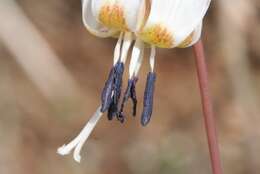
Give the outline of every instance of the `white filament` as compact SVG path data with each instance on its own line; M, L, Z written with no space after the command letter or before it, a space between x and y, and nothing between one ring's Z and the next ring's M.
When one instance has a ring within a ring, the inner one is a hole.
M93 130L97 123L101 117L103 113L99 110L101 110L101 107L98 107L97 111L94 114L90 119L88 122L77 137L72 140L69 144L61 146L62 147L58 148L57 153L61 155L66 155L70 153L73 148L75 148L73 156L75 161L80 162L81 159L80 152L82 148L82 147L86 141Z
M129 78L131 79L136 71L136 68L140 68L140 65L142 61L139 59L142 59L143 56L144 44L140 39L137 39L133 48L130 64L129 69Z
M118 61L119 59L120 61L121 50L122 42L124 33L122 32L121 32L115 48L114 51L114 66Z
M126 32L124 38L122 49L121 62L125 63L127 58L129 49L131 45L133 38L133 37L131 32Z
M141 53L139 57L135 68L134 75L136 77L137 77L142 64L143 59L144 55L144 48L143 50L142 48Z
M151 46L150 60L151 73L152 72L154 71L155 59L156 54L156 50L155 46Z

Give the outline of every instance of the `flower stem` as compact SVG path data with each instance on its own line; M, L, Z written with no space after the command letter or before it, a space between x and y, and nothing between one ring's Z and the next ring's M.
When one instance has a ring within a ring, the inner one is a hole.
M208 78L207 65L206 67L205 55L202 41L200 39L193 47L194 52L196 61L197 71L201 96L202 105L205 124L207 136L210 155L211 160L212 172L214 174L222 174L222 170L220 156L219 148L218 144L217 135L214 117L213 113L212 104L210 97Z

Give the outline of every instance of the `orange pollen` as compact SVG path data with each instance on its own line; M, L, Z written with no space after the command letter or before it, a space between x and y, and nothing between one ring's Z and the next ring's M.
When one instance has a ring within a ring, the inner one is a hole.
M145 27L139 34L139 35L143 40L144 41L150 44L163 48L171 48L174 42L174 40L172 36L169 31L168 31L166 27L160 26L162 25L157 24L149 27Z
M101 9L99 15L99 21L106 26L110 28L118 29L119 30L124 31L128 31L128 29L124 15L124 12L122 7L118 5L104 5Z

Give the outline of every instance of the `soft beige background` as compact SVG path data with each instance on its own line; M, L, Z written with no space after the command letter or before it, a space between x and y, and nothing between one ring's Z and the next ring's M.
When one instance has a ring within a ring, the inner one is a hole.
M209 160L201 110L200 99L196 76L196 71L191 49L158 50L156 65L157 78L156 87L154 113L151 123L145 128L141 128L139 117L135 118L129 117L124 126L117 122L108 122L105 116L98 124L82 152L82 161L80 165L74 162L71 156L61 157L56 154L57 147L67 142L77 134L99 104L101 91L112 63L113 50L116 40L95 38L84 29L81 19L81 10L80 1L74 0L16 0L0 0L0 164L0 174L7 174L103 174L107 173L120 174L185 174L189 173L202 174L210 174ZM226 174L259 174L260 168L260 116L259 99L260 77L260 43L260 0L219 0L213 2L205 21L203 40L206 48L212 94L217 122L223 166ZM141 104L148 65L147 60L142 68L137 89L139 100L139 106L138 115L140 115ZM130 113L130 106L126 110Z

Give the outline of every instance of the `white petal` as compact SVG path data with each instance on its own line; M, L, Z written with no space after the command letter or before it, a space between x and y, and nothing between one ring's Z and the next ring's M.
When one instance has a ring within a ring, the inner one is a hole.
M138 18L139 18L140 10L142 9L142 5L144 5L145 0L118 0L121 2L119 2L123 7L125 9L126 21L126 22L128 26L130 31L135 32L137 28Z
M117 30L126 31L130 31L134 32L136 30L139 12L145 0L93 0L92 3L92 11L95 18L98 21L104 25L110 28L113 28Z
M91 10L91 5L92 1L96 1L94 0L82 0L82 14L83 22L85 26L88 30L88 31L94 35L101 37L109 37L114 35L118 32L117 30L108 28L103 25L102 25L98 22L97 21L94 17Z
M80 152L82 148L82 147L86 141L90 134L93 130L97 123L101 117L103 113L100 111L101 107L99 107L92 117L91 117L89 121L82 130L78 136L67 145L63 145L62 147L58 148L57 153L61 155L66 155L70 153L73 148L75 148L73 156L74 156L75 161L80 162L81 157L80 156Z
M193 45L200 39L202 31L202 24L203 26L202 21L197 28L196 26L196 29L184 40L181 44L176 47L180 48L184 48L189 47Z
M182 43L189 35L199 25L203 18L209 6L211 0L155 0L151 0L151 9L150 14L147 20L145 25L138 33L143 40L151 44L161 47L170 48L175 47Z
M201 36L202 32L202 30L203 22L201 22L197 28L195 30L192 36L192 41L188 46L188 47L193 45L198 42Z

